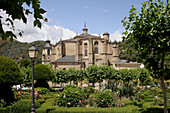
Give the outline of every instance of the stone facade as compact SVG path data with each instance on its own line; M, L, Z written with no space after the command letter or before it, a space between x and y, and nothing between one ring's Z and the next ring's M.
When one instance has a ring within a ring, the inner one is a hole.
M60 68L67 69L71 67L78 69L86 68L87 67L91 65L95 65L99 66L104 65L110 65L114 67L118 65L115 64L115 62L120 60L119 57L119 49L117 44L113 42L110 41L109 33L107 32L105 32L102 39L101 36L96 36L89 34L88 33L88 29L84 26L82 34L78 35L73 38L65 40L60 39L60 41L54 45L52 46L51 47L50 40L47 40L42 52L42 64L47 64L52 63L55 69L56 68Z

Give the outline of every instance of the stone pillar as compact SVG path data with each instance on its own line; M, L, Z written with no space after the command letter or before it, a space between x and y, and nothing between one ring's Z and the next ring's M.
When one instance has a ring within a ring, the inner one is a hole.
M113 61L115 61L119 60L119 48L117 44L113 44L113 54L112 58L113 56Z
M79 56L80 48L80 42L78 40L76 43L76 54L75 59L76 61L80 60Z
M88 53L89 58L88 56L89 60L89 65L93 65L93 42L90 38L89 40L89 45L88 49L89 55Z

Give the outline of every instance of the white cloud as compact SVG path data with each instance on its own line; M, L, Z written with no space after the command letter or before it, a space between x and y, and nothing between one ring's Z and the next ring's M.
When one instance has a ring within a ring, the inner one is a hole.
M25 24L21 21L19 20L15 20L14 23L15 28L20 30L24 31L23 35L21 38L18 34L18 31L17 30L13 31L17 36L17 40L23 42L31 42L40 40L44 40L44 41L48 39L46 38L49 38L53 44L59 41L60 38L65 39L69 39L70 37L72 38L77 34L72 31L61 26L55 26L57 25L51 26L50 26L46 24L43 23L41 29L36 27L34 27L33 22L34 20L33 15L29 15L28 17L27 15L27 24ZM7 19L7 15L3 12L0 11L0 14L3 18L4 16L3 20L4 22L6 17ZM10 30L9 27L5 26L3 27L5 31Z
M60 40L61 37L63 40L72 38L77 35L76 34L76 33L59 25L57 25L51 26L43 23L41 29L38 28L33 26L33 22L34 20L33 15L29 15L27 18L27 24L25 24L21 21L19 20L15 20L14 22L15 28L19 29L23 31L24 31L23 35L22 37L18 36L18 32L16 30L15 33L19 39L16 40L23 42L31 42L39 40L43 40L44 41L48 39L46 38L49 38L53 44L54 44ZM120 41L122 40L121 37L122 37L121 30L118 30L111 34L110 33L110 37L111 41L118 40L116 41ZM6 17L8 16L4 14L6 13L0 11L0 15L4 17L6 16ZM5 30L9 30L9 28L8 27L4 27ZM93 34L91 35L99 36L99 34ZM103 37L102 33L100 36Z
M109 12L109 10L105 9L99 8L99 11L105 12Z
M91 7L87 6L85 7L88 9Z
M122 30L118 30L116 31L112 34L110 36L111 41L116 41L114 40L118 41L122 41L122 37L121 39L122 35L120 32Z

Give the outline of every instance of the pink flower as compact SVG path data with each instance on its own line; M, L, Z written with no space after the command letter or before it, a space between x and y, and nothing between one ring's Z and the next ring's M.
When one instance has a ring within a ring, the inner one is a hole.
M34 95L37 95L39 93L34 93Z
M116 97L119 98L119 96Z
M93 100L95 100L94 97Z
M39 97L42 97L42 95L39 95Z
M116 92L113 93L116 95Z
M83 103L83 100L82 101Z
M95 104L97 103L95 102L94 102Z
M63 98L67 97L65 96L64 94Z
M126 105L124 103L120 103L124 106Z
M56 101L56 99L53 100Z
M68 105L71 105L70 101L69 103L68 101Z
M137 92L140 93L140 91Z
M109 107L110 107L109 103L108 106Z

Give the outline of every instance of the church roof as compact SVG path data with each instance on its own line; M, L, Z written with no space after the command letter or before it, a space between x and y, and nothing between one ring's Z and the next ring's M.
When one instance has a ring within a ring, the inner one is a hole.
M121 60L115 61L116 64L141 64L136 62L131 62L130 60L130 62L127 60L123 60L125 59Z
M65 56L55 61L56 62L79 62L75 60L75 55L71 55L73 56Z
M75 37L74 38L74 39L79 38L88 39L89 38L93 39L96 38L100 38L102 37L92 35L87 33L85 34L83 33Z

